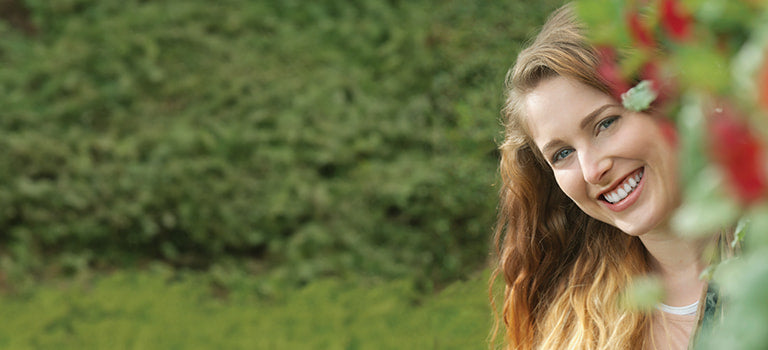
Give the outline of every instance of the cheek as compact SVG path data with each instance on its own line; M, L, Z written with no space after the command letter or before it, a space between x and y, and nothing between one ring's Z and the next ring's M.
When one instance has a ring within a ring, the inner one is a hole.
M672 123L667 120L659 118L653 119L639 119L640 123L633 123L624 128L611 139L610 142L613 154L619 158L641 159L647 161L654 160L658 161L659 158L667 158L676 152L677 136L677 132Z
M555 172L555 179L560 189L572 200L578 205L581 206L582 202L586 197L584 182L582 177L579 171L571 169L567 170L559 170Z
M675 124L671 121L665 118L655 118L653 123L648 126L656 128L652 134L650 132L643 144L648 153L648 158L657 158L665 167L669 167L671 171L677 166L678 144L678 133Z

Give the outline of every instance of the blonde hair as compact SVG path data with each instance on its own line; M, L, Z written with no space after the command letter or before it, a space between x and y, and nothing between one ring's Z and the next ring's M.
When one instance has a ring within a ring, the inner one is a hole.
M621 294L635 276L646 274L650 270L647 252L638 238L629 236L614 227L591 218L578 208L558 187L551 170L530 137L525 120L524 99L541 81L557 76L569 77L605 93L611 92L609 86L597 75L598 53L587 42L571 6L567 5L552 14L532 44L520 53L507 78L507 98L503 111L505 138L500 147L501 155L500 168L502 183L497 223L494 238L497 264L490 286L501 275L505 281L501 318L506 327L505 341L508 349L631 349L647 347L650 328L650 315L620 307ZM498 319L494 334L498 333Z

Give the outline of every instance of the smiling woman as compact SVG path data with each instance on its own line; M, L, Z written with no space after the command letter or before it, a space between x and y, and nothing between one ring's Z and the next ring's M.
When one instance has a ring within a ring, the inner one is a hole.
M678 154L675 142L663 117L650 112L629 111L612 95L613 87L599 75L599 54L587 42L570 6L565 6L552 15L532 44L520 53L508 77L507 101L504 110L505 138L502 144L500 169L503 181L495 239L498 257L497 271L506 281L502 318L506 326L506 341L510 349L685 349L705 307L697 307L708 286L698 278L705 264L700 258L703 248L711 239L688 240L675 235L670 226L670 216L680 204L681 191L678 182ZM650 312L622 306L622 295L633 282L647 275L658 276L664 291L663 303Z
M673 144L666 142L656 117L643 113L628 111L606 94L564 76L557 76L543 81L523 99L524 114L534 143L542 156L548 163L559 187L580 209L593 218L612 225L631 235L640 235L652 230L667 220L670 212L679 204L679 191L676 171L677 159Z

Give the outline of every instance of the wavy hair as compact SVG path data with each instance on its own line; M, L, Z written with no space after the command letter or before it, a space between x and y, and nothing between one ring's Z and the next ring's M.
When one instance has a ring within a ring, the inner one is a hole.
M504 296L491 343L496 339L500 326L500 317L506 327L506 349L628 349L643 348L649 345L650 315L620 306L621 294L633 279L650 271L648 254L639 239L590 217L578 208L560 189L549 166L533 142L526 124L524 104L526 96L544 80L557 76L569 77L608 94L611 88L598 76L599 55L586 41L583 28L569 4L553 13L531 45L522 51L507 76L506 101L502 112L506 136L500 147L500 170L502 182L497 222L494 237L494 254L498 258L491 282L491 301L496 311L492 290L494 283L501 275L505 282Z

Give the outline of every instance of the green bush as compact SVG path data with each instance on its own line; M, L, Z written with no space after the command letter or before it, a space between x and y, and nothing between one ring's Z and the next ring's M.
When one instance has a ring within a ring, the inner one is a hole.
M29 37L5 24L0 25L0 219L0 241L5 271L73 270L89 266L124 266L160 259L178 266L205 268L227 258L254 260L255 270L274 270L301 280L353 271L385 276L412 276L440 282L465 274L484 262L495 209L495 139L500 137L498 118L503 78L521 43L557 2L393 1L201 1L163 1L27 0L38 35Z

